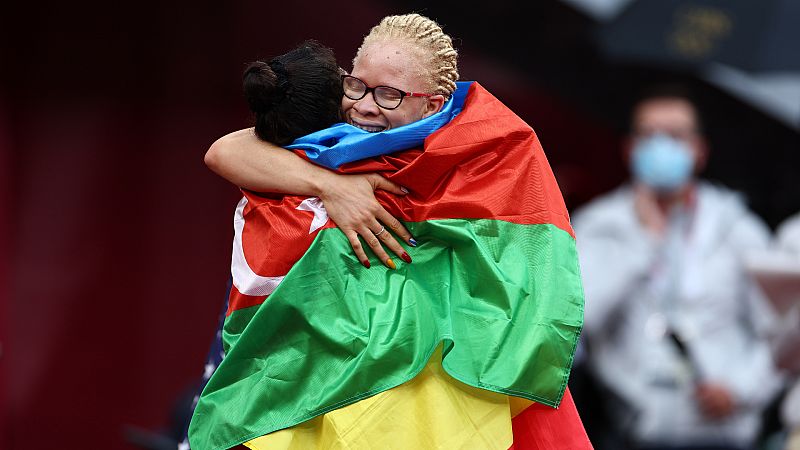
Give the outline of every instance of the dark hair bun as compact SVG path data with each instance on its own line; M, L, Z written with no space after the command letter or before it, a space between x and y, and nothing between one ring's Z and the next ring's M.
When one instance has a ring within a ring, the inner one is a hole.
M244 94L250 108L254 113L266 112L273 108L284 96L283 88L279 82L278 76L273 70L268 63L261 61L257 61L248 65L243 76L243 82Z
M259 138L280 145L287 145L299 137L327 127L339 121L341 117L341 103L343 95L338 65L332 50L313 41L307 41L286 53L269 59L258 60L248 65L243 75L244 96L254 114L254 129Z

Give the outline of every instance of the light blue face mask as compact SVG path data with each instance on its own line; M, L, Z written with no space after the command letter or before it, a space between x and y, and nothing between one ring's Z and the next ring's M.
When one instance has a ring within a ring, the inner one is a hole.
M632 152L632 170L634 178L648 186L660 192L673 192L685 185L692 175L693 163L692 153L688 146L683 142L664 134L657 134L638 140Z

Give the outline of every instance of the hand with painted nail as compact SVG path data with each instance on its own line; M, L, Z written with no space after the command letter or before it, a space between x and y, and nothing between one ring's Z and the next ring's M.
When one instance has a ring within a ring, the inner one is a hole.
M204 161L215 172L239 186L257 192L287 193L320 197L330 217L347 236L358 258L368 268L370 263L363 249L359 236L373 251L383 264L390 266L389 259L383 245L407 262L412 261L407 253L394 237L392 233L413 247L416 243L406 228L380 205L374 196L374 190L380 189L399 195L408 194L402 187L377 174L341 175L311 163L284 149L256 137L252 129L245 129L226 135L215 142L206 154ZM384 226L389 231L376 238L375 234Z
M407 252L394 237L394 234L411 246L416 246L416 242L400 221L386 211L375 198L374 191L380 189L399 195L406 195L407 191L400 186L377 174L344 175L332 175L319 196L323 202L330 217L348 238L356 255L365 267L370 268L369 260L361 242L362 239L383 264L394 270L396 265L384 248L384 245L391 251L407 263L411 263L411 259Z

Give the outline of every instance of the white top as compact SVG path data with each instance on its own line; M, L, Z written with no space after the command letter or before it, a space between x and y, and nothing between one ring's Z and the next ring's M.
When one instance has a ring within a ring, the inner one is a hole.
M766 248L769 238L768 228L746 208L740 198L729 190L701 182L698 186L694 210L672 215L665 238L658 243L639 223L634 209L633 190L627 185L592 202L573 216L585 292L585 335L590 370L621 400L614 408L615 419L639 442L680 444L712 442L747 445L755 439L759 430L761 412L780 387L780 379L774 370L766 338L773 319L759 291L743 270L741 260L750 251ZM707 420L700 412L693 397L696 379L726 385L736 397L737 411L724 420ZM665 333L670 328L682 338L688 351L688 359Z
M783 313L775 346L778 360L783 362L786 369L790 371L796 378L800 372L800 302L795 302L789 310ZM796 266L800 269L800 212L784 222L777 230L776 244L777 250L789 255L795 258ZM800 379L795 378L794 385L787 394L781 406L781 419L788 428L800 428Z
M777 230L777 243L780 249L784 250L800 257L800 213L798 213L786 220Z

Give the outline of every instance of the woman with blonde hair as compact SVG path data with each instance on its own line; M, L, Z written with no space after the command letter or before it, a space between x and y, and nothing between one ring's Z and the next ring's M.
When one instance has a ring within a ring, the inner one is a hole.
M294 154L257 138L249 128L226 135L213 144L206 154L205 161L209 168L236 185L258 192L273 192L312 195L322 199L329 213L349 239L360 262L367 259L358 239L359 235L382 262L390 258L379 241L374 238L370 230L379 230L381 224L385 225L413 247L413 239L401 223L392 217L376 202L372 192L376 189L385 189L401 195L400 187L373 177L368 179L340 176L306 161ZM347 123L368 131L378 131L392 129L427 117L438 111L455 90L458 77L456 52L452 45L452 39L433 21L415 13L403 16L388 16L366 36L353 61L371 62L362 66L369 70L375 70L373 60L387 71L380 76L389 87L393 84L434 93L426 97L397 97L397 92L379 89L368 95L363 86L358 88L366 95L357 102L346 96L342 99L342 109ZM381 234L381 241L398 256L402 256L403 249L390 234ZM391 108L383 108L373 101L380 99L383 95L400 100L399 105ZM375 51L389 51L384 60L377 61ZM350 86L356 81L350 78ZM350 75L359 76L359 71Z
M246 129L215 142L206 157L210 167L236 184L255 192L283 192L262 197L246 191L236 215L232 272L234 280L225 327L226 357L203 393L190 429L194 450L229 448L240 443L253 448L590 448L565 387L582 319L582 296L572 233L560 193L533 130L476 83L457 83L456 53L451 40L433 20L413 14L384 18L365 39L355 58L352 73L342 77L342 111L346 122L295 141L296 155L258 140ZM358 237L364 239L384 267L372 267ZM415 263L386 227L414 248ZM403 185L405 196L372 191L381 185L390 190ZM396 262L387 255L381 242L401 258ZM345 249L353 247L357 261Z

